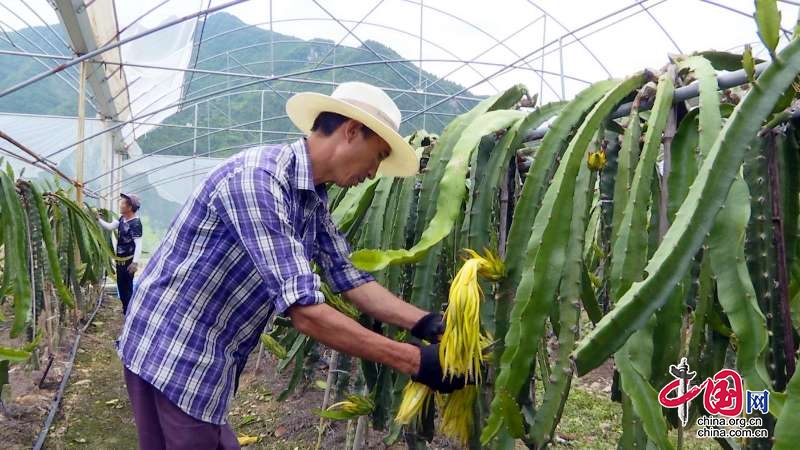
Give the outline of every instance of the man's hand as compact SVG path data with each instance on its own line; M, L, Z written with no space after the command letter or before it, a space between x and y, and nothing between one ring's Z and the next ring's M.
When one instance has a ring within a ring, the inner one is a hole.
M138 268L138 263L131 263L128 267L127 269L129 273L129 274L133 275L137 272Z
M422 317L410 330L411 335L421 340L427 341L431 343L438 343L440 340L440 336L444 333L445 327L444 317L439 313L431 312Z
M415 381L422 383L439 392L444 393L450 393L464 387L466 383L464 376L450 377L444 377L439 357L439 343L431 345L420 347L420 362L419 371L411 378Z

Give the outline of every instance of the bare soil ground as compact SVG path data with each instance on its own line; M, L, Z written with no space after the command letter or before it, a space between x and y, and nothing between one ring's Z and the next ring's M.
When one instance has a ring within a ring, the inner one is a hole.
M30 448L33 444L48 412L65 369L72 345L77 334L76 330L65 329L58 345L51 346L49 342L45 343L42 351L38 353L38 366L30 362L13 364L9 367L9 384L2 386L2 392L0 410L0 439L3 448L13 449L20 448ZM10 322L1 322L0 327L0 347L18 348L25 344L22 338L13 339L9 337ZM10 310L11 305L7 303L0 308L0 314L9 317L13 315ZM52 363L47 366L52 355Z

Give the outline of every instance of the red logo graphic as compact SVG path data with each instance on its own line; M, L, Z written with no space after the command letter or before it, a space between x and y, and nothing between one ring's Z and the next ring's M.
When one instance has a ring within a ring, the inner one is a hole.
M696 372L691 372L685 358L682 358L681 363L670 367L670 372L676 379L664 386L659 393L659 403L663 406L669 408L678 408L679 417L685 427L688 420L688 403L704 391L703 401L704 407L708 413L715 415L722 415L734 418L742 413L744 393L742 379L736 371L729 369L722 369L712 377L708 378L699 385L691 386L690 381L696 376ZM668 397L673 391L677 391L674 396Z

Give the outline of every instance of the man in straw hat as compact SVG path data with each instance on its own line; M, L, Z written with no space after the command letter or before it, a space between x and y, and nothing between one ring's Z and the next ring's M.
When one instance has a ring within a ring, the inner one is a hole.
M369 330L324 303L320 278L312 270L310 262L315 260L331 289L342 294L364 313L386 323L409 329L415 337L435 343L443 328L441 314L426 312L401 300L351 264L348 245L334 225L327 208L326 182L351 187L380 173L386 176L415 176L419 162L411 146L397 133L401 116L396 104L380 89L364 83L342 83L330 96L308 92L295 95L285 105L289 119L308 136L287 145L252 148L231 158L212 171L179 212L140 278L118 345L142 449L238 448L237 439L225 418L243 366L272 315L287 315L297 330L336 350L386 365L440 391L449 392L464 386L464 379L443 380L437 345L418 346L397 342Z

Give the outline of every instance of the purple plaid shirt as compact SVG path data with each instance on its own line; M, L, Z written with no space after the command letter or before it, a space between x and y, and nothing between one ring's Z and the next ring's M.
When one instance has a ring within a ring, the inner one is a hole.
M311 271L310 260L317 261L332 289L338 292L349 290L374 279L370 275L355 268L349 260L349 247L334 225L327 209L327 194L323 186L315 187L305 141L301 140L285 146L260 147L242 152L217 167L195 191L170 226L166 235L144 270L130 306L118 345L118 353L125 366L158 389L186 413L202 421L223 425L233 393L237 367L243 367L272 314L281 314L292 305L309 305L323 303L319 277Z

